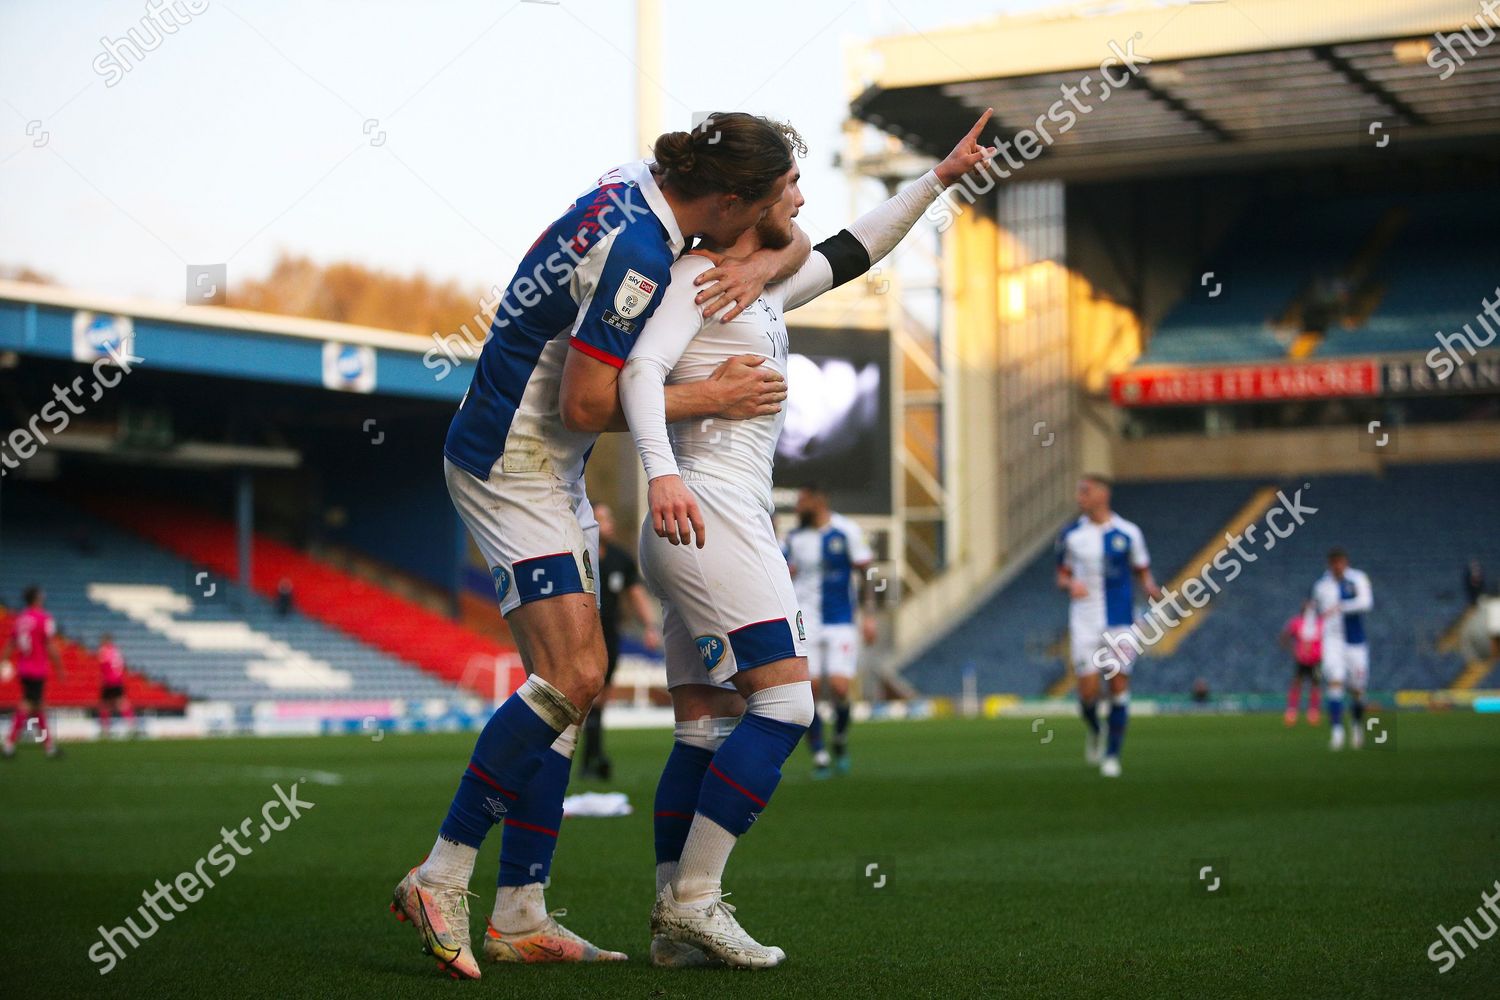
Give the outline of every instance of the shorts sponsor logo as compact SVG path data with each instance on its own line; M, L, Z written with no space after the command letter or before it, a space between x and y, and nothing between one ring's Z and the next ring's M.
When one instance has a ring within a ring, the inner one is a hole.
M497 600L503 601L510 587L510 574L502 567L497 566L492 568L492 574Z
M727 644L723 638L711 635L704 635L696 638L696 642L706 670L712 670L723 660Z
M806 635L802 612L799 610L796 615L795 623L797 630L799 641L806 641Z
M585 580L585 590L591 592L594 590L595 579L591 561L591 557L588 551L582 552L582 562Z
M656 283L632 269L627 271L614 297L615 311L626 320L633 319L641 315L652 298L657 287Z

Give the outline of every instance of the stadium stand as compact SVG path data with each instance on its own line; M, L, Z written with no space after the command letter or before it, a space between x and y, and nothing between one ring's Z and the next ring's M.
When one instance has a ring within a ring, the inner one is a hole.
M1159 323L1137 365L1265 361L1287 357L1301 332L1294 321L1319 279L1347 279L1349 302L1344 322L1332 322L1310 353L1314 358L1431 350L1435 330L1454 331L1473 320L1500 273L1500 248L1486 224L1500 209L1500 198L1490 191L1408 196L1355 196L1339 199L1285 199L1258 205L1203 263L1225 279L1228 294L1210 299L1193 288Z
M1380 690L1445 688L1464 666L1457 653L1438 651L1438 640L1465 609L1457 572L1474 555L1486 565L1500 565L1500 537L1483 528L1500 487L1500 465L1397 465L1379 479L1362 475L1319 475L1279 485L1289 493L1304 487L1304 502L1319 511L1273 549L1262 553L1213 599L1199 627L1169 657L1148 656L1136 669L1132 687L1142 694L1186 694L1199 677L1215 692L1281 692L1287 680L1286 656L1277 644L1279 631L1323 571L1326 551L1338 544L1349 550L1352 564L1370 573L1375 590L1376 610L1368 617L1374 687ZM926 694L958 694L966 666L976 671L980 691L1040 695L1061 675L1065 656L1066 600L1053 586L1054 555L1048 550L907 668L904 676ZM1142 526L1159 580L1169 580L1202 546L1218 537L1229 519L1262 482L1241 480L1117 485L1114 509Z
M1500 197L1490 192L1423 197L1409 206L1406 223L1377 271L1377 280L1383 287L1377 306L1364 323L1351 329L1333 328L1314 354L1324 356L1431 350L1436 331L1458 332L1481 311L1481 299L1490 298L1500 277L1500 245L1488 223L1500 210Z
M1226 285L1226 294L1211 298L1204 294L1187 294L1159 323L1138 365L1272 360L1286 356L1295 331L1277 331L1273 325L1283 317L1316 275L1340 274L1381 218L1384 206L1370 200L1329 201L1321 200L1289 200L1256 207L1226 239L1211 265Z
M1066 598L1055 589L1056 556L1050 546L1023 568L1019 575L908 667L904 677L926 694L957 694L965 667L975 670L979 691L1040 695L1062 674L1066 648ZM1143 527L1158 577L1165 578L1192 556L1215 531L1243 505L1260 483L1246 480L1178 483L1118 484L1114 491L1115 509Z
M254 541L252 590L266 599L274 599L280 580L289 578L294 584L297 609L307 616L430 673L449 684L461 686L488 697L496 693L496 663L514 651L376 585L325 564L279 541L256 533ZM182 558L230 579L238 574L234 527L228 522L192 508L141 501L120 509L101 509L99 513ZM515 678L501 678L501 687Z
M189 598L195 574L192 564L47 496L7 490L4 567L0 571L0 591L10 595L31 582L40 582L48 596L47 606L68 636L95 644L102 632L112 632L128 664L192 697L242 705L267 700L329 700L453 698L454 688L412 666L294 611L283 618L266 599L219 580L209 598ZM71 642L67 670L78 677L53 694L58 704L95 704L99 679L81 649ZM180 709L187 699L140 683L126 691L143 707L166 705Z

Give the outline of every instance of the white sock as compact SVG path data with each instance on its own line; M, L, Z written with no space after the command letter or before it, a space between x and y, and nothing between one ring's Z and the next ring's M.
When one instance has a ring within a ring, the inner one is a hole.
M510 934L526 933L539 928L548 916L546 908L543 883L530 883L520 886L499 886L490 922L500 932Z
M569 760L573 759L576 749L579 733L579 725L571 724L560 732L557 738L550 748Z
M427 858L418 868L419 877L430 884L452 888L467 889L477 858L477 849L439 836Z
M678 862L669 862L658 863L655 870L656 880L656 892L659 896L663 889L673 881L678 867Z
M704 903L720 891L724 869L737 840L734 835L702 814L695 814L672 884L674 897L681 903Z

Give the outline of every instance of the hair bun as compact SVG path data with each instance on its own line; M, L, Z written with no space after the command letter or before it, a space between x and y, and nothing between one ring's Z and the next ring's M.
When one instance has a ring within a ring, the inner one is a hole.
M677 131L660 135L654 145L653 154L658 164L665 169L682 173L691 172L696 164L696 153L691 132Z

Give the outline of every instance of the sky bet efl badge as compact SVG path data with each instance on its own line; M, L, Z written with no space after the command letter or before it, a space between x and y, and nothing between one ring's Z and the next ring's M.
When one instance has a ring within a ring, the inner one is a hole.
M614 301L615 311L624 318L629 319L639 316L644 310L657 289L657 283L633 270L627 271L616 293Z

